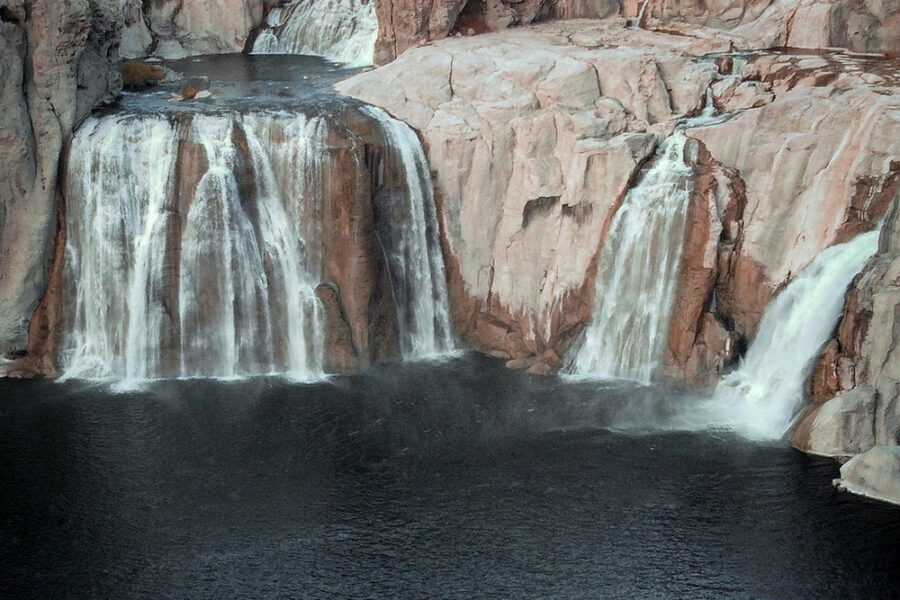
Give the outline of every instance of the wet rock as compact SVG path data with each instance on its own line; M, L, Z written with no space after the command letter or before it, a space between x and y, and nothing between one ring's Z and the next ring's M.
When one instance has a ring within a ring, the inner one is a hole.
M182 88L181 95L183 99L193 99L198 98L198 95L204 92L208 94L210 83L208 77L195 77L189 79ZM202 97L210 97L206 95Z

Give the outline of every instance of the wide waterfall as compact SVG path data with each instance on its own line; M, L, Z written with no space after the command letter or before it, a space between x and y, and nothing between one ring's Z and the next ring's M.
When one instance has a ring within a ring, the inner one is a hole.
M419 141L410 128L377 109L352 108L334 117L273 110L210 113L126 114L89 118L76 133L70 150L66 176L66 251L62 278L64 326L59 343L60 365L66 377L140 380L164 377L227 377L279 373L304 381L321 377L329 361L329 318L339 319L349 330L360 365L395 353L410 359L443 354L453 347L443 261L429 171ZM329 282L339 303L346 301L355 312L345 318L345 306L331 317L316 290ZM373 245L349 249L341 245L370 239ZM330 278L343 273L346 289L340 290ZM360 283L352 273L361 273L368 283Z
M131 381L161 376L229 376L279 372L307 380L322 374L323 313L314 293L318 271L316 255L307 252L302 235L304 215L317 191L315 146L325 133L324 122L293 113L225 117L198 115L181 125L159 116L119 116L88 120L73 140L67 174L67 255L65 280L74 286L73 326L61 360L68 377L120 377Z
M432 184L428 164L421 145L415 133L408 125L391 117L380 108L364 107L362 111L379 121L387 138L387 145L396 154L402 166L408 192L401 197L392 199L391 206L382 206L381 221L394 226L383 228L383 235L391 238L381 243L393 250L388 260L395 304L405 309L398 312L401 347L404 356L411 358L430 356L446 353L453 348L445 272L442 257ZM403 227L395 226L399 221Z
M374 0L296 0L282 7L272 9L253 46L252 53L257 54L310 54L319 55L334 61L356 66L372 65L378 25Z
M858 236L850 242L826 249L774 299L764 313L758 332L740 367L722 380L716 388L712 409L714 422L729 425L744 435L754 439L779 439L788 431L803 399L804 386L812 362L832 334L843 308L845 290L870 256L877 250L879 232L874 231Z
M665 342L682 249L687 207L692 188L692 170L684 161L683 155L687 139L683 132L677 130L662 146L661 153L639 183L629 191L614 218L598 266L593 318L584 335L584 341L567 370L574 376L592 378L622 378L648 382L656 367Z

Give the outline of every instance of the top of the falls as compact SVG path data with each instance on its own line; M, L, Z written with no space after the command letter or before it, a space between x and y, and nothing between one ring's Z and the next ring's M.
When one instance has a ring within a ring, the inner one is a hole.
M125 93L113 110L136 114L213 114L231 111L244 112L263 110L294 110L316 114L330 108L360 104L354 100L336 93L333 88L335 83L359 71L344 67L317 56L293 55L258 56L238 54L201 56L162 62L162 66L183 76L181 80L163 83L147 91ZM181 90L190 78L208 78L210 98L181 100Z

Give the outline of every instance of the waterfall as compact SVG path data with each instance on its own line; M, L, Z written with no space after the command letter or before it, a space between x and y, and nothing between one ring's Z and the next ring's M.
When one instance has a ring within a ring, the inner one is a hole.
M71 301L71 329L62 346L61 361L66 377L113 377L129 381L168 376L238 376L247 374L286 373L303 380L321 376L324 338L323 311L314 294L318 263L304 245L305 209L317 193L316 145L326 134L324 122L298 114L276 113L253 115L196 116L180 122L157 116L117 116L89 119L73 138L66 175L67 235L64 279Z
M296 0L284 7L272 9L253 46L252 54L309 54L320 55L330 60L357 66L372 65L378 25L374 0Z
M364 107L362 111L379 122L385 134L388 148L402 166L406 192L398 197L388 199L388 206L382 206L382 243L388 254L388 262L394 299L397 306L401 348L405 358L417 358L438 355L453 349L446 281L431 179L427 161L417 135L408 125L391 117L383 110L373 107Z
M629 191L614 218L600 258L596 280L593 320L585 332L584 341L567 370L573 376L591 378L622 378L648 382L661 356L677 282L678 268L683 242L687 207L692 188L692 169L684 163L683 155L687 138L679 129L663 144L660 154L638 184Z
M721 380L716 389L713 401L714 421L722 421L748 437L756 439L779 439L787 432L803 399L804 387L812 362L831 336L843 310L845 291L868 258L877 250L879 233L874 231L858 236L850 242L826 249L773 300L765 311L755 338L739 368Z

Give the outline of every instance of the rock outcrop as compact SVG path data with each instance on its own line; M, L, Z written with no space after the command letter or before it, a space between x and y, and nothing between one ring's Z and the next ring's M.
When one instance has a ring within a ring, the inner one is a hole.
M865 452L854 457L841 468L841 478L835 481L835 485L840 489L871 498L900 505L900 446L877 446Z
M839 54L761 53L742 58L726 54L732 44L720 33L704 38L622 28L617 20L547 24L471 38L449 39L407 52L392 64L341 83L339 90L382 107L416 127L425 141L439 198L457 323L461 332L485 352L514 359L513 366L544 364L564 355L570 342L589 319L596 265L611 218L643 163L680 119L700 111L709 90L714 104L731 115L720 122L688 128L687 135L697 141L694 162L695 178L679 284L662 371L666 376L697 385L709 385L754 333L770 298L823 249L873 227L887 209L896 179L895 157L900 153L896 72L888 63Z
M173 59L193 55L242 52L254 29L262 23L266 12L278 0L156 0L149 2L138 0L126 0L126 26L122 34L121 55L126 58L153 56Z
M49 256L56 226L55 218L60 154L77 123L96 105L114 100L121 86L118 64L118 37L122 22L122 6L120 0L74 0L63 2L56 0L5 0L0 3L0 97L4 111L0 115L0 354L24 351L30 317L46 287Z

